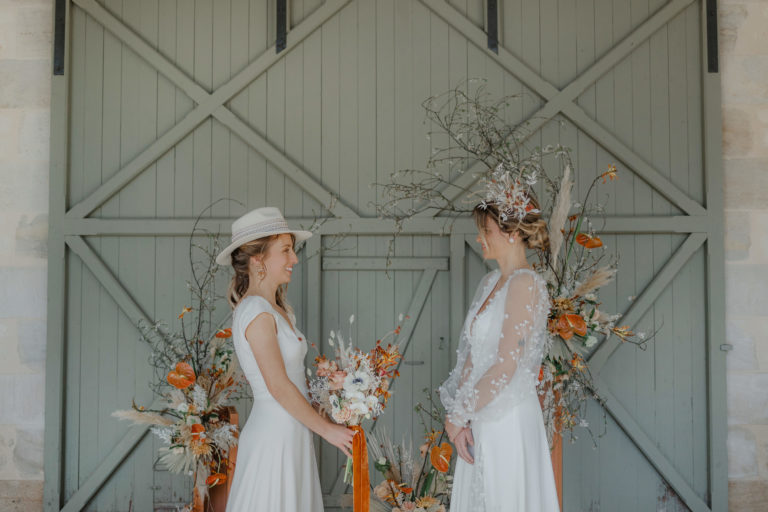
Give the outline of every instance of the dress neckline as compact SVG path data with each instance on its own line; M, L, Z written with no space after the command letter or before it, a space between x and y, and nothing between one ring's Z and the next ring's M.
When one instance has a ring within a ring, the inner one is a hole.
M521 271L528 271L536 274L535 270L527 267L521 267L514 270L505 278L505 282L495 292L493 291L502 279L502 272L498 269L494 270L498 275L494 281L493 285L483 301L480 307L474 314L469 326L469 335L471 336L474 325L477 319L489 309L493 301L495 301L502 290L509 282L514 275Z
M278 310L265 298L259 295L248 295L248 297L254 297L258 298L267 303L268 306L287 324L289 328L297 339L301 342L301 338L296 330L289 320Z

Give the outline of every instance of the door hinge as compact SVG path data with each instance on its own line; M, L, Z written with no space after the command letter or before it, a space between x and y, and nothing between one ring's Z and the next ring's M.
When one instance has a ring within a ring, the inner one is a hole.
M731 344L721 344L720 346L720 350L723 351L729 351L733 350L733 345Z

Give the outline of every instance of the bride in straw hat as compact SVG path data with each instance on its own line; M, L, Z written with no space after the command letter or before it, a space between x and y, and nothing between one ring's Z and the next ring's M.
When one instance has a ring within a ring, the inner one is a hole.
M295 244L312 236L310 232L290 229L279 210L270 206L251 211L232 223L232 243L217 256L217 263L232 266L235 271L226 297L234 309L232 327L234 346L240 365L253 391L253 407L240 436L237 462L227 507L227 512L242 512L256 510L310 512L323 511L322 496L311 432L315 432L349 456L351 451L354 432L343 426L330 422L313 409L308 400L304 361L308 349L306 337L296 327L293 311L286 299L286 288L291 279L293 266L299 261L293 249Z

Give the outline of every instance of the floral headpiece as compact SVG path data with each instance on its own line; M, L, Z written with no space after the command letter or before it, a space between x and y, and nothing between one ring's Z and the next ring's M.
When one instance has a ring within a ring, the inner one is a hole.
M501 220L506 222L510 219L523 220L528 213L540 213L539 209L535 208L531 202L529 193L531 188L537 181L536 171L523 172L516 168L513 168L518 177L513 177L511 172L506 167L504 163L500 163L495 169L489 178L485 178L486 188L486 196L479 207L486 209L491 203L499 209Z

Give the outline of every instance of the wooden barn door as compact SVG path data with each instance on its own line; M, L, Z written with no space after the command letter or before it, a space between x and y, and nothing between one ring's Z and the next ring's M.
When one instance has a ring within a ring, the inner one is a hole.
M393 170L424 167L432 149L447 143L426 124L420 102L469 78L484 78L492 95L519 94L513 121L529 120L534 144L568 144L578 164L577 190L614 162L623 173L618 183L599 190L609 195L603 232L608 247L621 253L619 280L603 299L635 328L660 333L646 352L603 342L590 358L608 402L608 430L594 451L587 435L565 448L565 510L723 510L727 501L725 439L721 172L719 162L719 77L707 58L704 0L452 0L187 0L58 0L53 81L45 475L45 510L170 510L190 496L187 480L155 467L157 442L145 429L121 424L109 415L132 400L149 403L147 350L138 340L139 320L173 320L189 301L187 247L194 216L220 197L238 201L217 203L206 215L201 226L227 237L231 220L251 208L278 205L293 225L320 226L302 251L289 293L306 334L324 350L329 329L346 332L353 313L352 338L367 347L404 317L400 338L407 347L393 404L379 423L397 437L410 433L418 446L421 428L410 412L448 374L469 296L487 268L476 253L472 222L428 215L409 221L391 247L393 225L377 218L373 203ZM338 453L319 444L321 477L328 510L343 508L348 490L340 483ZM455 196L473 185L470 172L456 177ZM288 36L278 47L279 17L284 18ZM598 431L602 412L594 405L590 421ZM226 324L229 309L222 303L216 320ZM489 34L496 32L497 47L489 49Z

